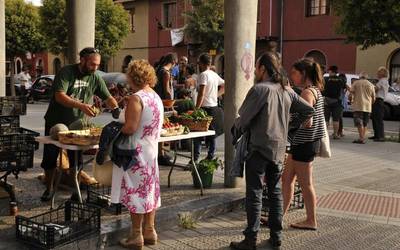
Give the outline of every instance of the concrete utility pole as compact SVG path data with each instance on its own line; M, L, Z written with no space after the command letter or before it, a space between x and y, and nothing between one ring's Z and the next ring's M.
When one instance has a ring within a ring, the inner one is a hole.
M234 157L234 149L231 143L232 141L230 130L237 115L238 110L242 103L248 91L254 85L254 75L255 53L256 39L257 17L257 0L231 0L225 2L225 23L224 21L225 35L224 51L225 59L225 96L224 100L225 128L225 181L224 179L225 186L233 188L238 187L243 180L239 178L232 178L230 175L231 168Z
M68 44L68 59L69 63L75 63L79 62L79 51L86 47L94 47L95 37L95 6L96 0L67 0L66 10L66 14L68 29L68 35L69 39Z
M5 63L6 57L6 47L5 26L5 2L4 0L0 0L0 96L6 96L6 61Z

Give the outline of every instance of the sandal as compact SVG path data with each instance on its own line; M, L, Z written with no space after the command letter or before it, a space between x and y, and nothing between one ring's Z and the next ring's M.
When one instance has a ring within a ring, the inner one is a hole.
M316 231L317 229L316 227L312 227L295 223L296 224L292 224L289 226L295 229L306 230L312 231Z
M356 140L355 140L351 143L360 144L365 144L365 141L358 139Z

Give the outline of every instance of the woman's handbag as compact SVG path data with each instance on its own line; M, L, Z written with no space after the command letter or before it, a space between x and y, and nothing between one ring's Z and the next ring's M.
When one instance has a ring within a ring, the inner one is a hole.
M316 155L322 158L330 158L331 156L331 152L329 134L327 128L327 126L325 122L324 123L324 132L325 136L322 138L321 138L319 151L320 152Z

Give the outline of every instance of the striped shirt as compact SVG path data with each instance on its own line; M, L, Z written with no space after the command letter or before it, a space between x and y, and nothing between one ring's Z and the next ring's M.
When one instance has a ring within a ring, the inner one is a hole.
M321 93L318 89L314 88L317 93L317 100L314 106L315 112L313 116L313 122L311 128L304 128L302 127L298 128L293 138L288 139L292 145L299 145L310 142L314 142L321 139L325 136L325 132L324 125L325 127L324 110L324 99ZM311 92L315 95L314 91Z

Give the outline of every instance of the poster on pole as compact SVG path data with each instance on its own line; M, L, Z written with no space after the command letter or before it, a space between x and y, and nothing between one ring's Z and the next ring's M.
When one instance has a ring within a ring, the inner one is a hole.
M170 34L171 32L171 40L172 46L174 46L178 44L184 40L184 28L180 28L176 29L171 29Z

